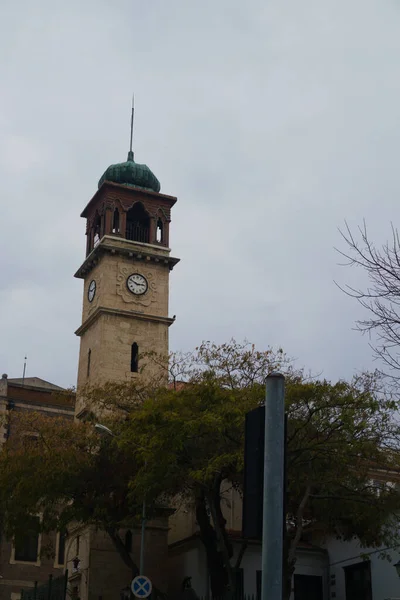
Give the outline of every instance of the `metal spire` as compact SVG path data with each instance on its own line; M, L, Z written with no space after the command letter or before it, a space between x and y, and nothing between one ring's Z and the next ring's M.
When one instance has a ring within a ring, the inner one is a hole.
M27 356L25 356L24 359L23 375L22 380L22 384L24 385L25 374L26 372Z
M134 115L134 95L133 93L132 100L131 119L130 138L130 147L128 155L128 162L129 160L133 161L134 159L134 154L132 149L133 139L133 135Z

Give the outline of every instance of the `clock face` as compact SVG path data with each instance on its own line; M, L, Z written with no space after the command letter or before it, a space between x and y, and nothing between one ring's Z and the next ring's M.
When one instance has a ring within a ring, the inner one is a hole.
M88 298L89 302L92 302L95 296L96 290L96 281L94 280L92 280L89 285L88 292Z
M127 287L130 292L136 295L140 295L145 294L148 288L148 283L146 279L142 274L134 273L127 278Z

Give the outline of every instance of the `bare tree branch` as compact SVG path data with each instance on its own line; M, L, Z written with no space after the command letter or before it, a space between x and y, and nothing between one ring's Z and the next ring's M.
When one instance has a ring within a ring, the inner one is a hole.
M376 248L370 238L364 221L363 226L358 228L359 240L354 236L346 222L344 230L339 231L349 250L345 252L336 248L337 252L346 260L345 266L360 267L368 276L369 284L365 289L357 288L348 285L342 286L336 283L341 290L349 296L356 299L365 310L369 313L369 317L356 321L356 330L375 338L370 344L376 359L383 363L383 368L390 377L395 381L400 377L400 240L398 230L391 224L392 233L391 240L384 243L381 248Z

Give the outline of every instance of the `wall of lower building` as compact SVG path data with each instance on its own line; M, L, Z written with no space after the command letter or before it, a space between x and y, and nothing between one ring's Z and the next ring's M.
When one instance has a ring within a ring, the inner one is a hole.
M13 561L13 547L11 541L7 540L2 536L0 543L0 600L11 600L11 594L20 594L21 589L33 589L36 580L39 585L47 582L50 574L55 578L63 574L64 570L64 565L57 565L55 556L48 556L44 553L39 556L36 563L25 563ZM41 549L48 548L49 553L55 554L56 548L56 534L49 535L41 535L40 544Z
M67 541L67 566L69 574L69 586L72 591L75 587L77 595L81 600L119 600L119 594L125 588L130 586L132 579L132 573L130 569L124 562L108 534L102 531L97 531L92 527L81 527L73 530L70 537ZM154 585L163 592L167 592L168 580L168 530L167 515L148 523L145 531L144 574L150 578ZM134 563L139 566L141 533L140 528L132 528L132 549L131 556ZM77 555L80 561L79 568L74 570L73 560ZM123 541L125 531L121 531L120 536ZM78 535L80 544L76 544Z
M179 545L173 545L170 550L169 571L169 590L173 599L181 592L183 579L189 575L192 579L192 586L198 596L205 598L207 594L207 565L205 551L199 539L195 539ZM324 600L328 600L329 596L328 583L328 558L326 552L315 550L299 549L297 556L295 574L302 575L314 575L322 578L324 593ZM261 571L261 544L252 544L246 550L240 563L243 570L244 588L244 594L257 596L257 571ZM234 542L234 556L232 560L233 565L240 551L241 542ZM293 592L290 600L294 600Z
M331 592L330 598L335 598L335 600L346 600L345 579L345 567L359 563L363 561L363 555L369 554L371 567L372 599L377 600L400 599L400 580L393 565L400 559L400 550L388 549L384 551L391 557L391 562L380 557L384 547L378 550L369 548L362 548L357 539L349 542L343 542L339 540L333 539L325 543L329 554L330 593Z
M7 376L3 375L0 380L0 448L7 439L12 439L15 434L12 421L20 411L38 411L48 416L59 417L72 421L74 417L74 405L75 399L73 393L63 394L64 390L37 378L29 378L31 384L36 379L37 385L24 385L18 381L9 380ZM0 532L0 600L17 600L22 589L32 589L36 581L40 585L47 582L50 574L55 578L61 576L64 571L64 565L57 565L56 561L57 551L57 537L56 533L40 536L39 549L40 555L35 563L24 563L13 560L13 546L11 540L7 540L4 533Z
M182 592L182 585L185 577L192 577L191 585L200 598L205 598L207 595L207 564L204 550L199 540L185 544L185 547L178 547L170 549L168 565L168 591L171 598L179 598Z
M171 516L170 520L169 543L172 544L180 540L185 539L196 533L198 530L193 502L189 502L177 496L174 502L175 513ZM242 500L240 492L234 489L229 481L224 481L221 486L221 506L224 517L226 520L226 529L234 531L241 531L242 527Z
M116 594L123 589L130 586L132 579L132 574L113 545L108 535L102 532L97 532L91 536L90 559L90 576L88 600L96 600L100 597L104 600L115 600ZM167 591L167 529L146 528L145 537L144 574L149 577L153 584L163 591ZM136 564L139 564L141 531L136 528L133 532L133 542L132 557Z
M316 550L298 549L295 570L295 575L307 575L318 576L322 578L324 590L324 599L328 599L327 579L328 573L328 560L325 554ZM241 563L241 568L243 569L244 581L244 590L246 594L250 594L256 597L257 591L257 571L261 571L261 545L251 545L246 550ZM239 551L240 545L236 543L235 556ZM291 600L294 600L294 594L292 589Z

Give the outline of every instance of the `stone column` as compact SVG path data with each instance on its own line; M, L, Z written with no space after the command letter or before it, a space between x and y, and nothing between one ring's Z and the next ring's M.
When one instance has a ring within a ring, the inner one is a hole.
M105 210L105 220L104 233L102 234L109 235L112 233L113 210L111 206L107 206Z
M164 246L169 247L169 223L168 221L164 221L163 224L163 245L166 245Z
M156 232L157 218L155 217L150 217L149 239L149 243L154 244L156 241Z
M122 209L120 212L120 235L124 238L126 238L126 227L127 215L126 211Z
M93 248L93 226L91 226L88 231L87 234L87 249L86 256L88 256Z
M91 228L89 228L88 224L88 220L87 222L86 233L86 256L88 256L90 252L91 248Z

